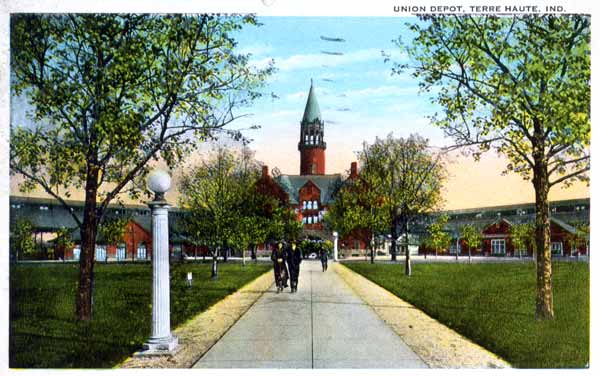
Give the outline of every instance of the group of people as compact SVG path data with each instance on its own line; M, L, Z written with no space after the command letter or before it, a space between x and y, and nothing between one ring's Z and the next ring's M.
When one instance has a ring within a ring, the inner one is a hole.
M280 240L270 256L274 264L274 272L277 289L277 293L288 287L288 279L289 277L291 288L291 292L294 293L298 291L298 280L302 258L301 250L297 246L295 242L291 242L290 244L285 244ZM327 271L327 262L328 258L327 253L324 249L319 256L322 264L323 271Z

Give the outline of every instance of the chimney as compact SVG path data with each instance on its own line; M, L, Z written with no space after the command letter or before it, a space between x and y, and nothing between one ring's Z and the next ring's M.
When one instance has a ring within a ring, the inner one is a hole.
M269 175L269 170L267 165L263 165L262 168L262 176L263 178L267 178Z
M350 177L354 177L353 178L358 176L358 173L357 162L351 162L350 175Z

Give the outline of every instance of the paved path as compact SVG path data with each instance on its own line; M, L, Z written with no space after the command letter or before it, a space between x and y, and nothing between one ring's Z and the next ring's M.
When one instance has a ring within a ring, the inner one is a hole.
M358 297L332 269L323 273L319 262L304 260L301 266L298 294L290 294L289 289L277 295L273 285L210 350L195 364L194 368L427 368L426 364Z

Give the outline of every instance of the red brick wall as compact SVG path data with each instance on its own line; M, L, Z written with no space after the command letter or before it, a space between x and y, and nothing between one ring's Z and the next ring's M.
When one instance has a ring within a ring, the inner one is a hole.
M298 207L299 217L300 221L303 216L318 216L319 211L324 209L324 207L320 201L320 191L318 187L309 180L305 185L300 188L299 193L299 202ZM318 207L317 209L305 210L303 208L303 201L317 201ZM322 230L323 228L322 222L317 223L309 224L304 224L304 228L309 229Z
M301 156L300 175L310 175L312 174L321 175L325 174L325 149L319 148L306 148L301 151ZM312 163L316 165L316 169L314 173L311 171L311 167Z

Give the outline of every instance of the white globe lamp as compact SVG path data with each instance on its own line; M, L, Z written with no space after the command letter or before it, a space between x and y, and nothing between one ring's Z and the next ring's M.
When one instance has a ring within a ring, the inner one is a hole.
M166 172L159 169L154 169L148 176L147 181L149 189L155 193L154 201L165 201L164 194L166 192L170 189L171 185L171 179L170 175Z

